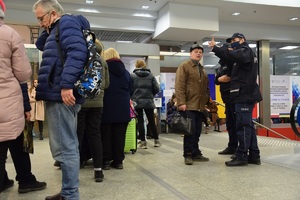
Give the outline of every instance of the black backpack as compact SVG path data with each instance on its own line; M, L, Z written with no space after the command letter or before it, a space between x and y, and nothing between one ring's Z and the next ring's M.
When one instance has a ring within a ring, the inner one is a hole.
M101 58L99 54L96 50L95 39L96 41L95 33L88 29L83 29L82 32L83 32L83 36L86 41L89 55L84 67L83 71L78 80L74 85L76 90L79 94L85 98L90 99L92 99L99 95L101 90L102 76L101 71L102 73L102 69ZM59 23L58 26L56 30L56 36L55 36L58 48L63 65L65 61L65 60L62 53L61 47L59 41ZM84 17L79 15L80 16L75 16L78 17Z

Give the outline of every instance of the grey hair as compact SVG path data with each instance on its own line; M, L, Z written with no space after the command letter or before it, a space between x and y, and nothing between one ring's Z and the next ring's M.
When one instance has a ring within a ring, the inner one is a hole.
M52 11L50 10L55 10L59 15L63 15L64 14L64 10L60 3L59 4L57 0L38 0L33 6L33 11L34 13L37 8L37 7L41 6L44 9L45 13L48 12Z
M3 19L5 18L5 14L3 10L1 8L0 11L0 18Z

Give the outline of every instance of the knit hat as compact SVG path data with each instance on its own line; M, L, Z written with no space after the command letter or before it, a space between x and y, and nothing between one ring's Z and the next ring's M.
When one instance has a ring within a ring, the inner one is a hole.
M0 5L3 11L4 13L6 9L4 2L2 1L4 0L0 0Z

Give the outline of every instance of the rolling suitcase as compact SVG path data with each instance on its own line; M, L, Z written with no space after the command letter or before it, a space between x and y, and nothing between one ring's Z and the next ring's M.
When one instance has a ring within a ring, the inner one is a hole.
M136 129L136 119L134 118L132 118L128 125L126 133L126 137L125 142L124 152L132 152L133 155L136 152L137 148L137 139L136 134L137 136Z

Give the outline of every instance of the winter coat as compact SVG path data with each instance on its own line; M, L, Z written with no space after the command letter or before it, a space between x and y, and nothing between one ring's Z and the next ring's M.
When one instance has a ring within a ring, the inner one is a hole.
M24 111L24 112L28 112L31 111L31 107L29 98L28 93L28 85L27 83L23 83L21 84L20 84L22 92L23 99Z
M30 121L34 121L36 120L40 121L44 121L45 117L45 114L44 101L41 100L39 101L36 100L36 89L34 86L32 89L28 89L28 94L30 102L31 108L31 114Z
M205 109L205 105L208 103L210 95L209 84L209 80L207 74L204 69L201 65L198 66L190 59L182 63L181 63L176 72L175 87L175 92L177 100L177 105L178 107L185 104L187 110L201 111Z
M40 100L62 102L61 91L63 89L74 89L74 85L74 84L79 78L85 65L88 54L87 45L82 33L82 29L89 29L90 27L89 23L86 19L79 16L68 15L64 15L50 27L50 35L45 31L42 32L36 43L37 48L42 52L43 50L41 66L39 70L38 83L39 83L36 90L36 100ZM63 57L65 62L63 64L55 37L57 33L57 28L59 28L59 44L61 48ZM81 104L84 102L84 98L82 97L74 90L73 93L76 99L76 103Z
M150 70L151 69L143 68L136 68L131 75L133 88L132 93L131 100L135 102L136 104L135 108L138 109L154 109L155 107L154 101L154 97L159 91L159 85L156 79L152 74Z
M0 107L0 142L17 139L16 138L20 135L24 128L25 123L24 112L23 100L20 82L26 82L30 77L32 72L30 64L26 54L25 48L22 39L16 31L10 27L4 24L3 20L0 18L0 48L1 46L0 55Z
M131 120L130 113L130 102L131 80L130 75L122 61L119 59L110 59L106 61L108 66L109 76L110 81L109 86L104 92L103 105L102 123L127 123Z
M230 82L220 82L219 83L218 78L224 75L231 76L231 72L233 64L233 63L229 58L229 49L228 51L229 46L226 44L225 43L222 47L214 46L214 49L213 47L212 52L215 52L215 55L220 58L219 62L220 66L217 70L216 76L214 81L216 85L220 85L220 89L221 97L224 103L230 103Z
M213 101L211 102L209 102L207 106L207 107L209 110L209 115L213 124L214 126L218 118L218 112L217 114L218 108L215 102Z
M83 103L82 108L88 108L95 107L100 108L98 107L103 107L103 102L104 92L109 86L109 81L110 83L109 77L109 73L108 66L106 62L102 57L101 59L102 68L101 75L102 75L101 90L100 94L93 99L86 99L84 105Z
M171 124L171 122L174 116L177 111L177 107L175 106L174 102L169 101L167 104L167 122L170 126Z
M262 97L257 82L257 72L258 68L257 61L255 55L252 50L246 42L244 42L236 49L229 51L229 53L234 63L231 74L230 93L230 97L233 102L238 103L255 103L261 101Z

